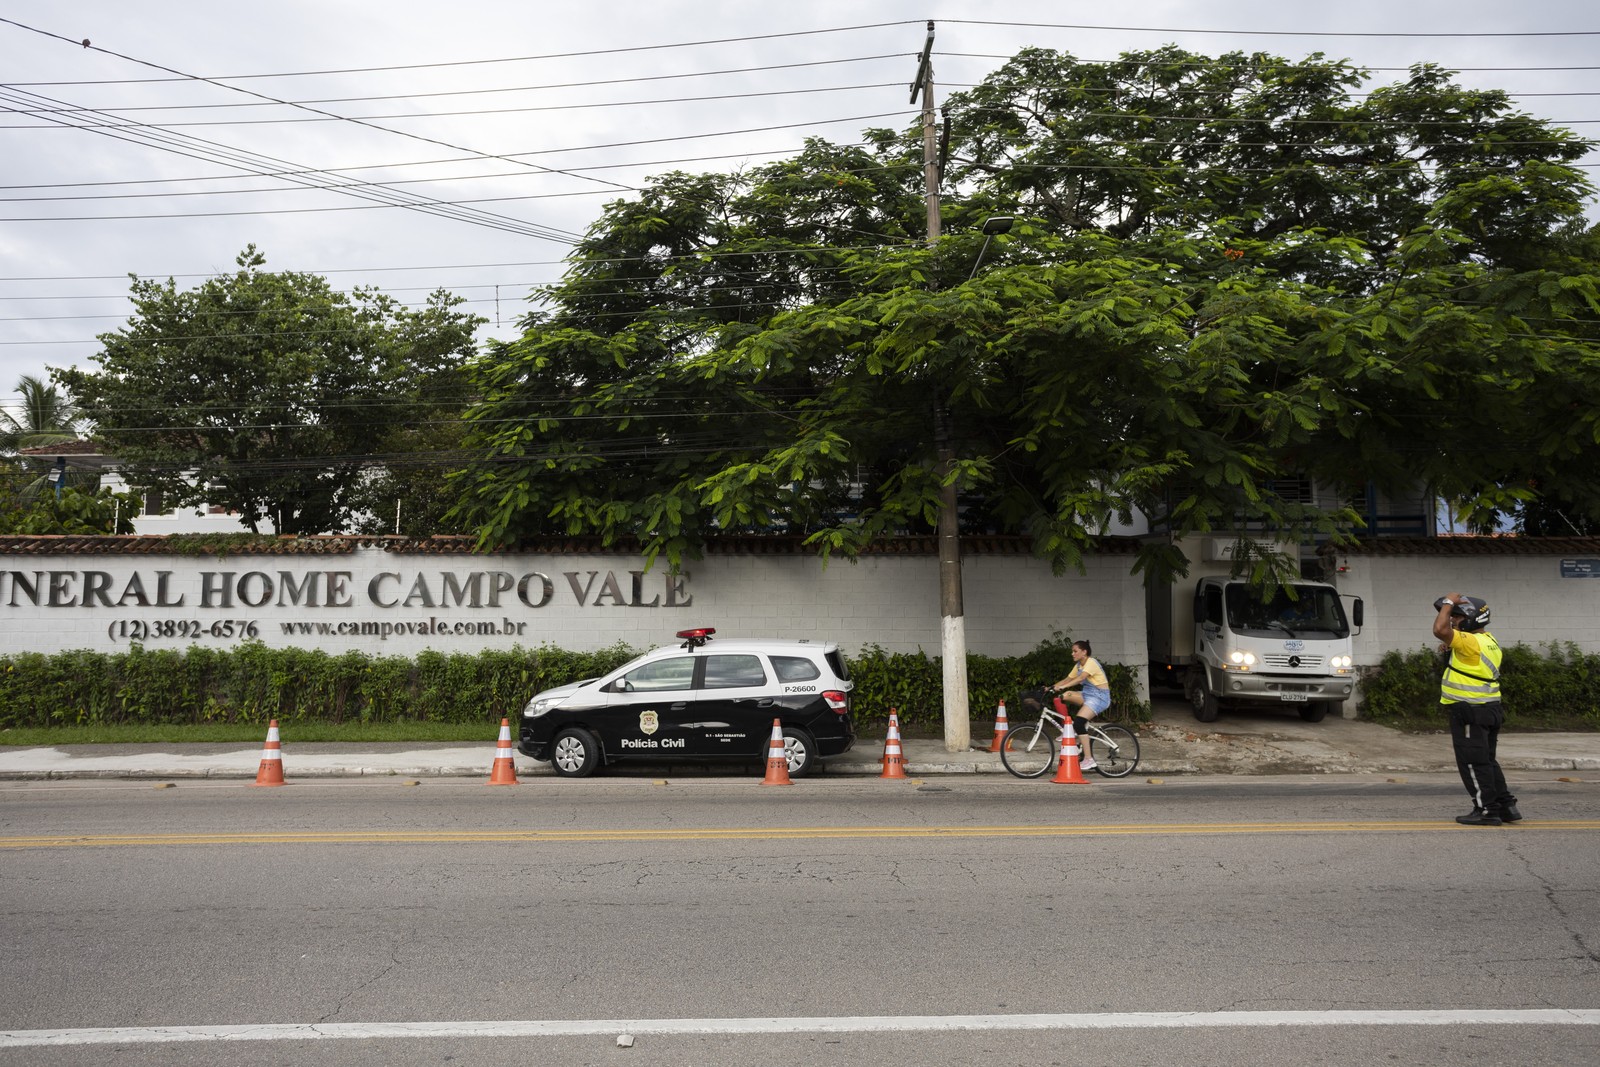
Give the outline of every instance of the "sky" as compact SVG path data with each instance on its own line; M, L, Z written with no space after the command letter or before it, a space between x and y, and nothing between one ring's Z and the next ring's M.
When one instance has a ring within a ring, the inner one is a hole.
M613 202L670 170L722 172L792 156L809 136L849 145L868 127L907 128L915 118L909 91L931 19L936 98L974 85L1024 46L1050 47L1091 61L1172 43L1195 52L1266 51L1297 60L1316 52L1371 68L1376 83L1396 82L1417 61L1459 70L1462 84L1509 91L1522 110L1600 140L1600 13L1576 0L1352 0L1328 6L1267 0L1125 0L1115 5L1068 0L736 2L732 0L608 0L580 3L285 0L244 6L185 0L7 0L0 13L0 311L0 406L15 411L17 377L74 365L92 369L100 335L127 323L129 274L192 286L233 269L235 256L253 242L270 268L323 275L338 290L371 285L410 305L443 287L489 321L479 338L512 338L532 287L558 279L571 243Z

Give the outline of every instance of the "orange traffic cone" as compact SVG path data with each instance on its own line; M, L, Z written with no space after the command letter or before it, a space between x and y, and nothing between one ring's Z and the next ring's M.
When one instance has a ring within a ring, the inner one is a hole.
M269 720L269 727L254 786L281 786L286 785L283 774L279 729L277 719Z
M515 772L509 723L508 719L503 717L501 722L497 748L488 785L519 785Z
M888 779L906 779L902 743L898 728L897 713L896 709L891 709L882 762L882 772L879 778Z
M761 784L765 786L780 785L793 785L788 772L788 762L781 727L781 720L774 719L770 740L765 778Z
M1053 784L1089 784L1082 774L1080 766L1080 752L1072 720L1068 717L1061 740L1060 755L1057 774L1052 780Z
M1000 751L1004 739L1009 730L1006 707L1003 700L998 703L994 736L988 752L996 753Z

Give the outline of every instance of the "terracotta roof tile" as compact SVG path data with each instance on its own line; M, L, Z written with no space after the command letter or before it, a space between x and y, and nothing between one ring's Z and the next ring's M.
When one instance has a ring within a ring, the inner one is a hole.
M377 547L398 555L476 555L476 538L464 535L440 535L418 538L390 535L330 535L309 537L175 534L167 535L0 535L0 555L217 555L221 556L346 554L360 547ZM712 539L705 544L707 555L816 555L817 549L804 543L804 537L745 535ZM594 537L554 537L527 540L515 550L522 553L584 555L638 555L642 549L632 540L607 546ZM962 552L974 555L1032 555L1032 541L1024 536L976 535L962 538ZM865 551L867 555L937 556L937 538L925 536L883 539ZM1137 551L1139 540L1131 537L1105 537L1096 542L1098 553L1122 555Z
M1324 550L1341 555L1384 556L1531 556L1587 556L1600 557L1600 537L1528 537L1508 535L1446 535L1437 537L1392 537L1372 538L1355 545Z
M48 457L72 455L103 455L101 444L96 442L82 439L51 444L16 450L18 455L33 457Z

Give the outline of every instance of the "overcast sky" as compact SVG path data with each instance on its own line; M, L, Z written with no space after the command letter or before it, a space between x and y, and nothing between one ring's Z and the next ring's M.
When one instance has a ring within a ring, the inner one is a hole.
M587 3L286 0L246 5L180 0L9 0L0 7L0 100L8 110L0 129L0 404L14 404L17 376L93 362L97 336L127 321L129 273L195 286L254 242L271 268L323 274L340 290L370 283L409 303L442 286L491 320L483 335L509 337L530 287L557 278L570 242L612 201L666 170L721 171L792 155L807 136L854 144L865 127L903 127L913 120L908 90L930 18L936 22L934 61L938 97L975 84L1023 46L1052 47L1091 61L1171 43L1208 55L1237 50L1351 58L1388 83L1424 60L1461 71L1464 84L1507 89L1525 111L1600 139L1600 15L1576 0L1353 0L1327 5L1250 0L1080 2L1076 0L720 2L709 0L602 0ZM374 204L374 196L428 204L438 213ZM377 182L385 186L335 193L326 186Z

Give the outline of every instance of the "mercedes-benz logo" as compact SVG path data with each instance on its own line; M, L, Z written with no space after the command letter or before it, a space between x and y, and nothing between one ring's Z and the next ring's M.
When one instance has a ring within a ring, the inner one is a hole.
M1299 668L1301 665L1301 660L1299 656L1289 656L1288 665L1292 668Z

